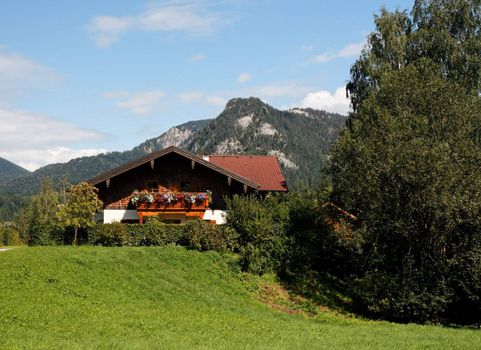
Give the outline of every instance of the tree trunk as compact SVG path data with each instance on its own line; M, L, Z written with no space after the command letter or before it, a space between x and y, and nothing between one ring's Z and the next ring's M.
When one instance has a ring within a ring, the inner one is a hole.
M73 245L77 245L77 235L78 229L76 226L74 229L74 234Z

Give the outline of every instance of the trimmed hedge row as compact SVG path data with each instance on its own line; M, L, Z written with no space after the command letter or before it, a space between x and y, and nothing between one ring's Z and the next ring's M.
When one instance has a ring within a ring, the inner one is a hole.
M164 224L155 220L151 220L144 224L123 224L119 223L107 224L99 224L88 230L87 235L89 244L107 246L159 246L173 244L185 246L189 246L200 251L212 250L221 251L233 251L237 246L237 234L233 229L224 226L214 225L204 221L198 220L194 220L184 225L168 224Z

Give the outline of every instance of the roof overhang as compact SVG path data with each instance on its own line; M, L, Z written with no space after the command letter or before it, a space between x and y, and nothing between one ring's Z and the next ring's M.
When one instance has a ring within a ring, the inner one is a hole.
M154 152L127 163L98 175L87 180L87 182L93 185L97 185L101 183L140 166L150 163L151 161L173 153L177 154L226 176L243 184L257 191L261 186L254 182L219 166L215 165L204 159L174 146L170 146L162 150Z

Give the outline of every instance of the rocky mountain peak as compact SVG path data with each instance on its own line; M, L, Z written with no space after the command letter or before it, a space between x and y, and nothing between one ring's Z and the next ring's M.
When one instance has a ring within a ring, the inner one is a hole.
M264 109L262 108L268 109L272 109L272 107L260 99L256 97L251 97L247 98L235 98L228 101L224 110L224 112L231 112L258 111Z

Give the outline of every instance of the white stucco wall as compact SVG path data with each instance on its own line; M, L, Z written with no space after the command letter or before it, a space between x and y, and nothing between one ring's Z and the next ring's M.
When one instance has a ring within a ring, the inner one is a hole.
M137 210L133 210L113 209L106 209L103 213L103 217L104 223L108 223L119 222L123 220L139 220L139 216L137 214Z
M123 220L140 220L136 210L109 209L105 209L102 213L97 213L94 219L95 222L100 222L103 218L103 223L107 223L120 222ZM224 224L226 221L226 211L220 210L211 210L206 210L204 215L203 220L210 221L214 221L218 224ZM169 215L168 219L177 219L181 221L181 223L185 223L185 215L179 215L178 217L174 215Z
M217 224L224 224L226 221L226 211L222 210L212 210L208 209L207 211L206 209L204 216L203 215L203 220L212 221L210 220L215 220Z

